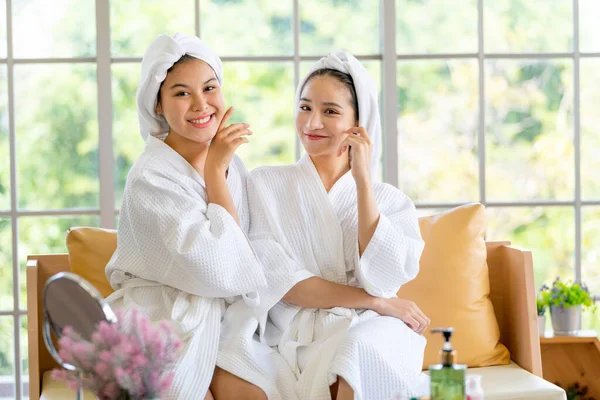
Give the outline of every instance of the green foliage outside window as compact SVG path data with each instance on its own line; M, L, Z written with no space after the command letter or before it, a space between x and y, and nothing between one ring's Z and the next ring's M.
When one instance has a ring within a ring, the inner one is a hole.
M486 58L484 84L486 200L491 201L573 200L575 187L574 108L574 64L570 58L509 60ZM65 208L95 208L99 207L97 90L95 63L14 65L15 120L18 205L21 209L54 210ZM479 201L479 71L476 58L440 60L398 60L397 65L397 88L382 88L394 91L400 108L396 127L389 127L383 135L398 134L399 174L401 188L419 203ZM250 123L255 135L239 152L249 169L262 165L294 162L296 141L293 121L294 63L230 61L225 63L225 100L237 109L233 119ZM201 0L201 35L222 56L288 56L293 54L292 1L275 0ZM516 246L533 250L535 280L539 285L559 275L563 280L573 278L575 253L574 208L570 206L489 207L488 240L510 240ZM546 51L572 51L572 21L571 2L561 0L485 2L485 52ZM399 54L477 53L477 17L475 0L396 0L397 24L396 48ZM380 53L378 0L301 0L300 4L300 55L321 55L337 47L359 54ZM111 49L113 57L139 57L156 33L181 31L193 34L195 25L193 0L178 0L177 7L162 0L111 2ZM0 309L13 310L13 279L19 279L20 307L25 308L25 255L35 252L65 252L64 234L71 225L99 225L98 215L77 217L19 217L19 277L12 277L12 217L0 217ZM113 149L115 162L115 208L119 207L128 170L144 147L138 131L135 97L140 68L137 62L112 62ZM600 112L600 58L581 59L580 80L581 166L581 190L585 200L600 200ZM39 17L58 47L46 50L46 56L96 57L93 7L78 0L61 0L59 18ZM600 294L600 206L582 207L582 276L591 293ZM0 210L10 210L7 65L0 65ZM598 24L589 16L600 13L596 0L579 0L582 11L581 43L590 51L597 51ZM0 375L13 375L13 318L0 316ZM34 16L44 0L13 1L14 15L27 15L28 24L12 23L13 29L36 27ZM600 330L600 315L584 312L584 328ZM369 69L378 70L382 63L374 59ZM25 35L14 35L16 50ZM0 44L0 57L6 57L6 47Z

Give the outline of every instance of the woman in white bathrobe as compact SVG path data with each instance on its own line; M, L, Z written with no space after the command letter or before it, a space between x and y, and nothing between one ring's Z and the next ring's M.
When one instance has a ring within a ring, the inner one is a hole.
M246 169L234 153L250 133L247 124L226 125L232 109L226 109L221 89L222 79L222 65L218 56L196 37L179 34L158 36L149 47L142 60L142 73L137 95L141 134L146 141L145 149L128 174L119 220L117 249L106 268L106 276L115 290L108 300L116 308L128 309L138 308L154 321L171 320L184 341L182 354L174 368L174 382L166 398L184 400L213 399L209 389L215 368L222 319L227 304L240 302L252 308L258 304L257 289L266 285L264 274L245 234L248 228L248 210L246 194ZM265 398L264 390L218 369L211 388L218 400L219 385L233 387L240 393L239 398Z
M405 396L415 395L426 380L421 371L426 340L421 334L430 321L413 302L396 298L397 289L417 275L423 245L413 202L399 190L387 184L375 182L380 127L375 84L361 64L347 52L336 52L320 60L300 83L296 95L296 131L307 153L294 166L262 167L251 172L248 185L251 214L250 239L265 268L269 289L260 290L261 339L265 342L276 346L296 376L295 389L299 399L350 399L385 400L395 393ZM264 308L273 304L267 321Z

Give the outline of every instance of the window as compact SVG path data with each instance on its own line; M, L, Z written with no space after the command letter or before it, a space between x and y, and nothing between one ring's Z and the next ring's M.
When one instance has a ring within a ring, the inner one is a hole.
M135 98L143 51L157 33L182 31L205 39L224 59L225 101L237 107L232 120L250 122L255 135L238 151L250 170L258 165L294 162L301 153L293 125L293 95L298 81L313 62L333 49L343 48L359 56L379 84L384 135L383 178L413 197L422 216L467 202L480 201L487 206L489 218L488 238L507 240L534 252L536 287L557 277L585 280L595 294L600 294L600 129L600 58L599 29L600 5L597 0L455 0L179 0L177 8L160 0L103 2L91 0L0 0L0 398L27 398L27 331L24 263L29 253L65 252L64 233L73 225L115 226L127 172L144 147L139 134ZM585 315L584 327L600 330L600 315Z

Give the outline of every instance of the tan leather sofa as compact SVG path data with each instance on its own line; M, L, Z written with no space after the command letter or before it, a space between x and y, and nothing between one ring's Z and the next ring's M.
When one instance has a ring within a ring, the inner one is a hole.
M566 400L566 394L562 389L542 379L542 370L535 304L535 293L531 252L510 247L508 242L487 242L487 255L491 291L490 295L500 329L500 341L509 349L512 362L508 365L477 368L470 368L468 372L482 375L483 387L487 400L513 399L532 400ZM58 272L71 270L67 253L52 255L32 255L28 257L27 268L27 277L29 358L30 366L30 398L34 400L41 399L48 400L73 398L73 394L62 383L53 381L48 374L56 365L46 349L42 338L41 323L42 319L41 294L44 284L49 277ZM93 395L88 393L85 399L95 399Z

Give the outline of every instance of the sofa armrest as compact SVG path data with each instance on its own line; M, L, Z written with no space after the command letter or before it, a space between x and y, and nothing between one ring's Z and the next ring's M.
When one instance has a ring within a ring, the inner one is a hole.
M40 398L41 388L41 380L43 373L50 370L58 365L51 356L45 346L42 335L42 323L43 317L42 294L43 289L46 282L51 276L59 272L70 270L68 256L65 254L55 254L51 255L28 255L26 270L27 300L28 340L29 374L29 395L31 400L36 400Z
M490 295L498 322L500 330L500 340L510 351L511 359L524 369L542 378L542 368L539 335L537 323L536 294L534 282L532 252L511 247L509 242L487 242L487 248L488 253L487 260L489 269L490 285Z
M40 343L38 339L38 333L40 330L38 320L38 287L37 289L38 275L37 260L28 260L26 267L26 279L27 297L28 305L27 309L28 329L28 349L29 371L29 392L32 399L39 399L41 378L39 368L39 349Z

